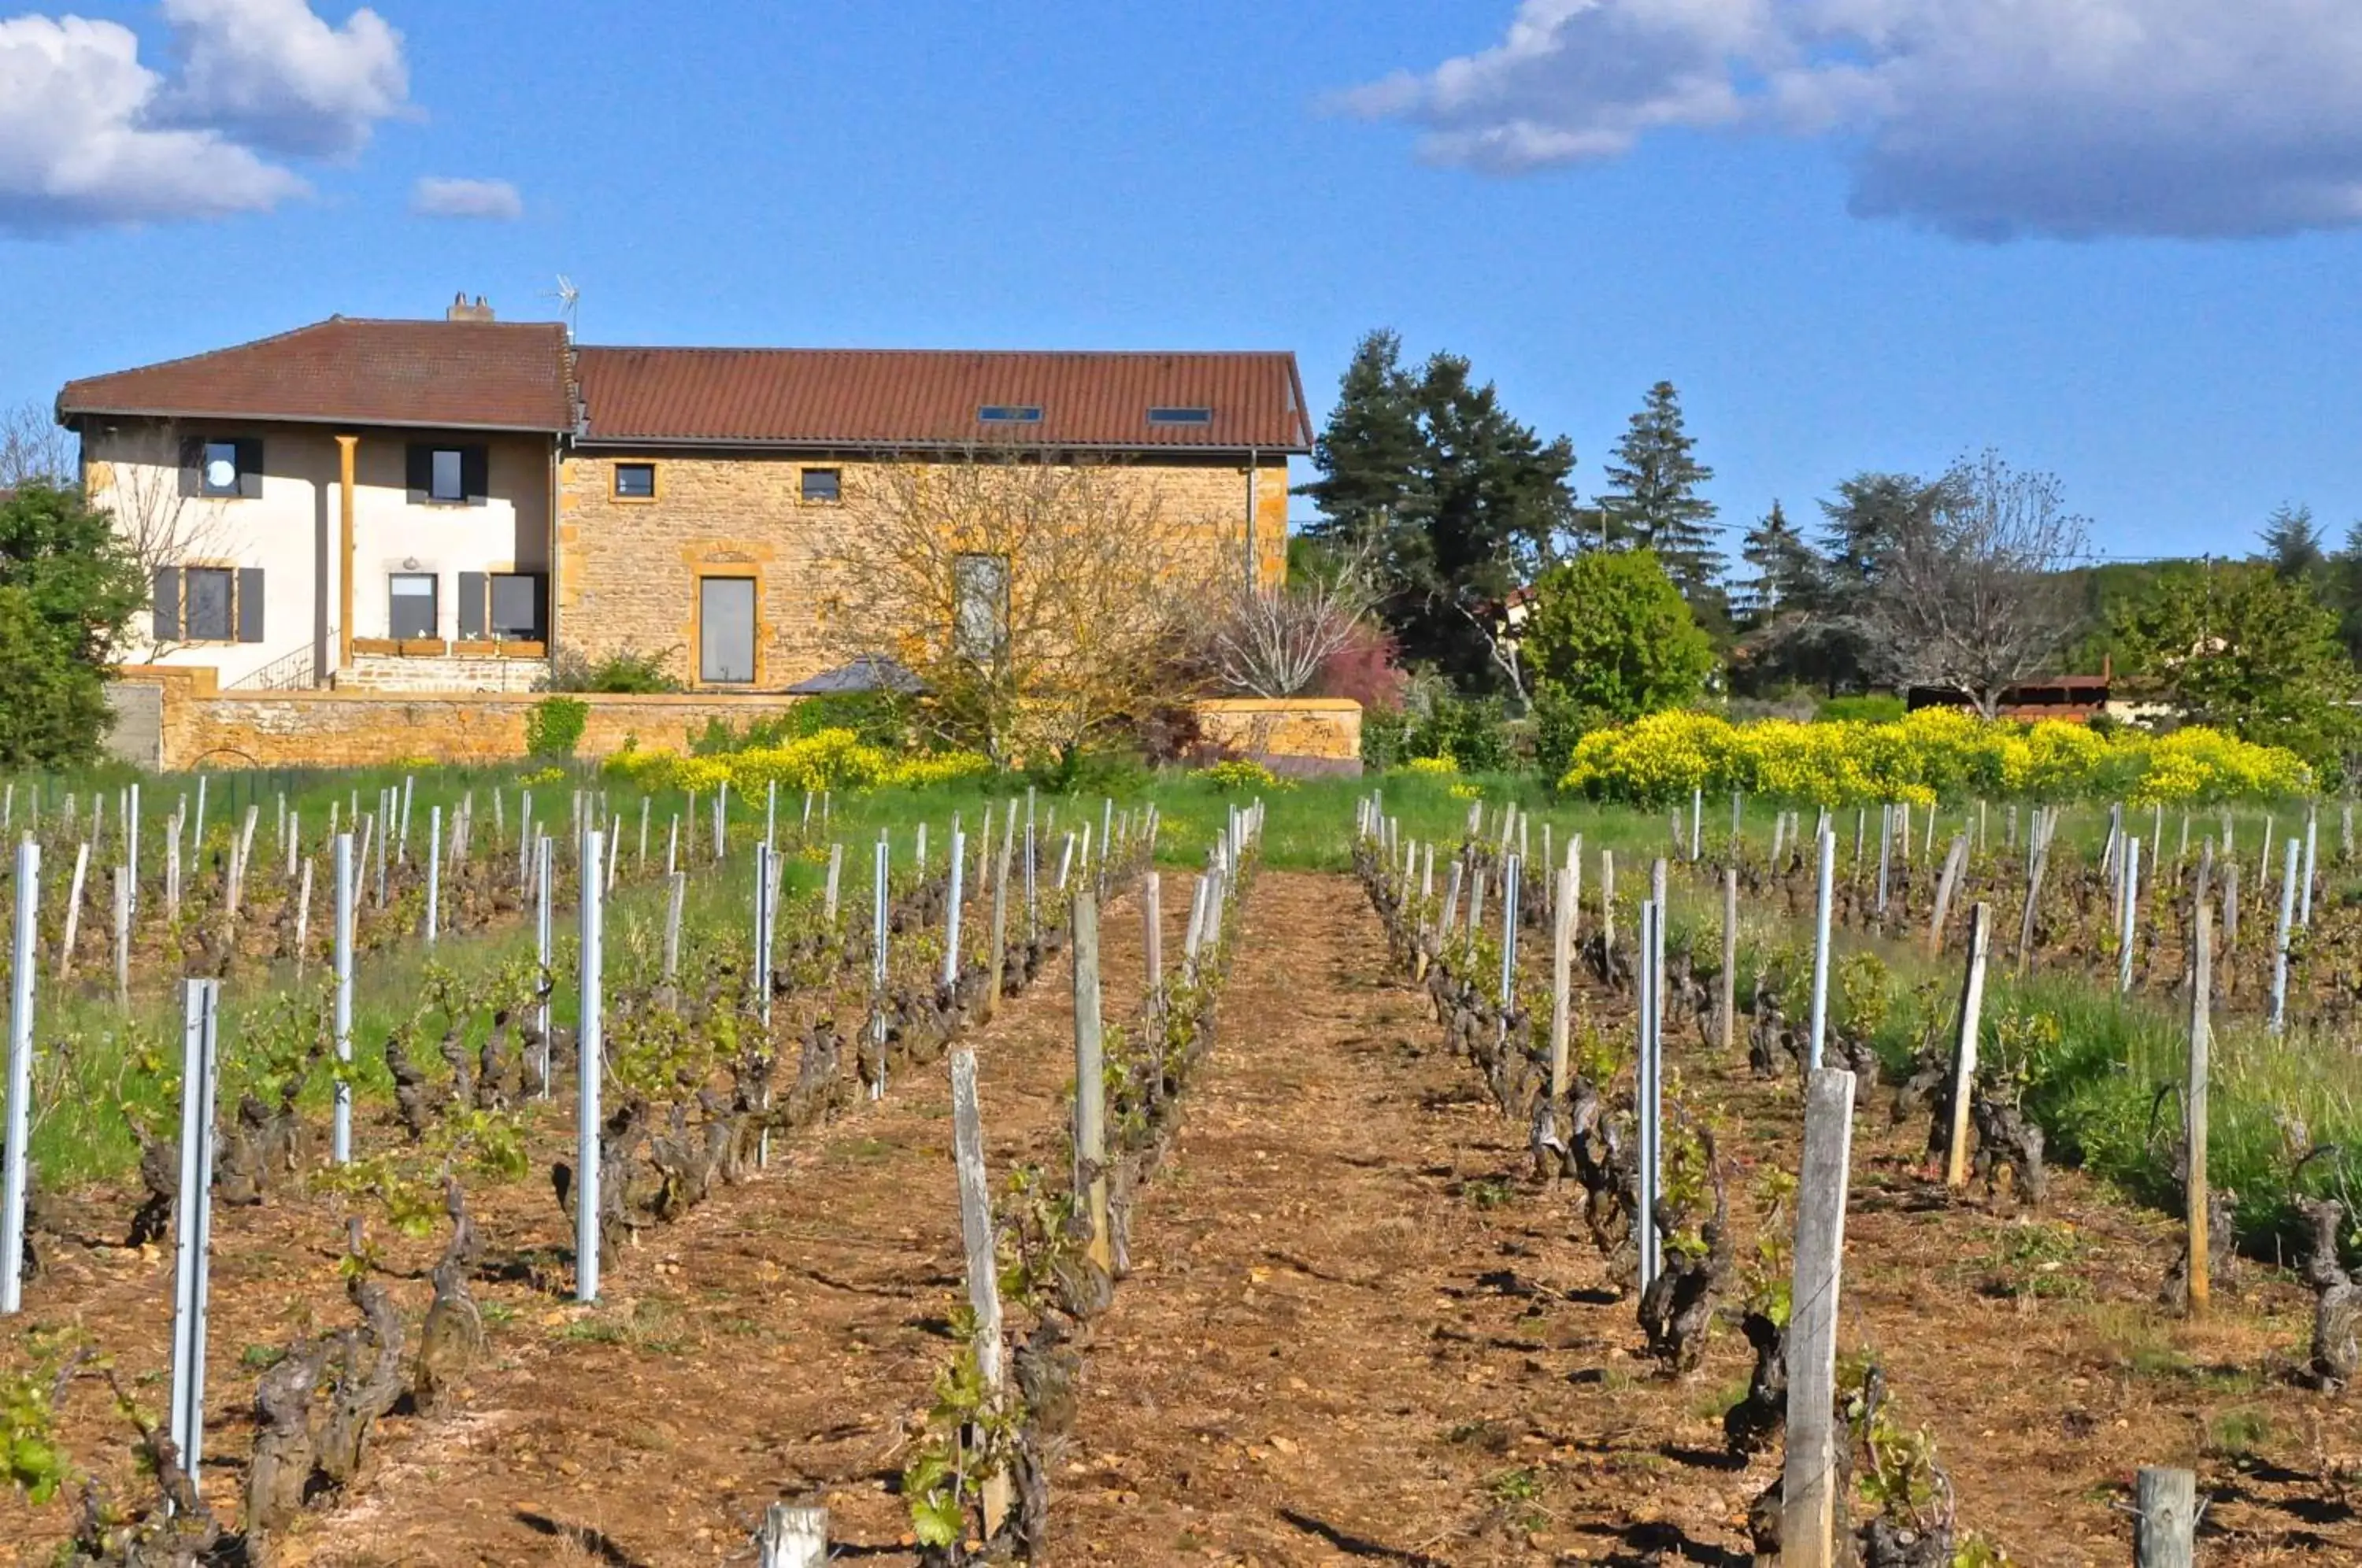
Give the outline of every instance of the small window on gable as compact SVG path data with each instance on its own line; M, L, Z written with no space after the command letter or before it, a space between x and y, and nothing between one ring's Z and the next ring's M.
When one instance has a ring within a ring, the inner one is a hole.
M982 423L1009 424L1030 424L1040 423L1043 417L1043 408L1039 405L990 404L979 406L977 418Z
M1147 412L1148 423L1153 426L1204 426L1212 424L1213 411L1209 406L1152 406Z
M624 499L653 499L656 492L656 466L652 463L617 463L614 468L614 496Z
M841 471L834 468L805 468L800 470L800 499L807 503L835 503L841 500Z

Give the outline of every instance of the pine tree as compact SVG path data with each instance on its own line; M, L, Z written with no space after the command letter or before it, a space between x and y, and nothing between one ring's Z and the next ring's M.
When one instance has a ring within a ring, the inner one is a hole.
M1391 331L1379 329L1363 337L1341 382L1339 400L1315 446L1314 463L1322 477L1300 491L1314 499L1322 515L1307 531L1359 545L1412 512L1429 464L1429 444L1422 426L1418 379L1400 366L1400 338Z
M1755 571L1738 608L1744 624L1759 624L1783 612L1812 609L1819 586L1819 559L1810 546L1787 520L1782 504L1775 499L1770 513L1744 536L1742 558Z
M2292 580L2309 580L2316 577L2327 561L2322 536L2309 506L2283 504L2271 513L2261 536L2265 557L2281 577Z
M1306 488L1325 514L1309 531L1338 539L1363 553L1379 592L1379 608L1408 661L1432 665L1467 688L1526 693L1511 643L1503 640L1507 597L1566 551L1573 502L1567 482L1576 458L1564 437L1547 442L1503 409L1494 386L1477 383L1466 359L1437 353L1415 374L1403 370L1396 335L1381 331L1366 337L1341 381L1340 400L1315 447L1321 479Z
M1676 388L1667 381L1652 386L1640 411L1632 416L1606 474L1614 488L1600 499L1612 514L1616 540L1653 549L1693 605L1714 596L1723 563L1717 544L1716 507L1696 492L1714 474L1694 458L1695 439L1685 432Z

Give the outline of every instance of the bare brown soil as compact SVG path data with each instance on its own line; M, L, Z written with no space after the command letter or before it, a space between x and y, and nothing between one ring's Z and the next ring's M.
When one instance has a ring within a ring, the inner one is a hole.
M1447 1055L1424 999L1390 974L1379 924L1346 878L1269 872L1253 888L1214 1052L1191 1084L1175 1154L1143 1191L1131 1228L1134 1269L1093 1331L1073 1449L1053 1476L1054 1562L1134 1564L1746 1563L1745 1510L1776 1461L1735 1466L1722 1455L1720 1412L1742 1389L1749 1357L1735 1331L1718 1334L1699 1374L1671 1381L1646 1361L1631 1301L1615 1297L1566 1189L1533 1182L1522 1129L1493 1110L1470 1066ZM445 1416L389 1420L360 1485L285 1539L290 1562L322 1564L748 1562L751 1525L778 1497L825 1501L845 1556L909 1564L907 1513L893 1487L962 1299L945 1081L937 1064L627 1252L596 1309L568 1305L564 1220L538 1184L483 1193L476 1208L511 1264L479 1290L491 1317L491 1357ZM1958 1487L1961 1518L2031 1565L2127 1562L2128 1481L2140 1463L2193 1464L2213 1496L2204 1561L2248 1566L2362 1562L2362 1422L2350 1400L2294 1386L2311 1298L2252 1265L2194 1328L2154 1307L2176 1231L2063 1173L2043 1214L1942 1198L1915 1166L1925 1123L1890 1129L1882 1095L1866 1101L1858 1133L1843 1338L1883 1355L1906 1422L1929 1426ZM288 1199L219 1216L206 1488L233 1515L249 1440L247 1349L346 1320L331 1204ZM1019 1161L1061 1162L1072 1028L1063 966L975 1035L995 1181ZM63 1245L28 1296L28 1322L78 1323L151 1407L160 1407L171 1255ZM1794 1165L1798 1123L1794 1083L1758 1084L1683 1031L1671 1048L1685 1092L1718 1117L1743 1261L1753 1245L1749 1184L1765 1165ZM119 1424L81 1389L63 1434L76 1455L126 1479ZM0 1491L0 1540L44 1561L64 1521ZM1120 1017L1138 995L1136 917L1108 920L1109 1009ZM391 1251L405 1310L424 1311L432 1242ZM84 1198L94 1226L117 1232L127 1206L104 1193ZM1602 1029L1629 1033L1621 1001L1585 995ZM22 1364L24 1336L0 1335L0 1366ZM1168 888L1172 953L1187 898ZM555 1116L536 1154L558 1151Z

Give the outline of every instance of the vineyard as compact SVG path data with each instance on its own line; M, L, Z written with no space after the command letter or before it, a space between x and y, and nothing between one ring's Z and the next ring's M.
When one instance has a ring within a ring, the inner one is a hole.
M2205 1562L2341 1563L2362 1554L2362 1426L2341 1392L2361 1365L2349 1269L2362 930L2351 812L2215 754L2211 781L2179 793L2093 770L2074 789L1917 787L1814 796L1652 784L1629 806L1417 768L1364 789L1221 775L1100 795L1040 795L956 767L922 779L804 755L716 771L659 755L607 769L10 789L17 928L9 1203L25 1267L0 1353L1 1533L28 1562L817 1562L821 1549L887 1562L1746 1562L1777 1551L1810 1496L1865 1563L2122 1562L2158 1474L2197 1473Z

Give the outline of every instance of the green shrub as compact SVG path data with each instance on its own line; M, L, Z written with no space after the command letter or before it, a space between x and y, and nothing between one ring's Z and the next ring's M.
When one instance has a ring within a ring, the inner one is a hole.
M1906 703L1902 697L1890 694L1867 694L1829 698L1819 704L1815 714L1816 722L1834 723L1889 723L1901 721L1906 714Z
M548 688L553 691L616 694L657 694L677 692L684 689L681 681L670 673L666 664L671 650L645 653L627 647L592 663L574 650L561 651L554 664Z
M536 757L570 757L575 754L587 726L589 705L573 697L551 696L535 702L528 715L524 731L528 755Z
M788 710L735 725L718 718L709 720L703 730L689 737L690 752L695 756L723 756L749 750L769 749L829 730L851 730L863 745L900 749L910 745L909 725L905 723L904 699L887 692L853 692L805 698Z
M1514 754L1510 729L1499 698L1474 699L1438 696L1414 727L1410 741L1411 756L1449 756L1466 773L1506 772L1512 766Z

